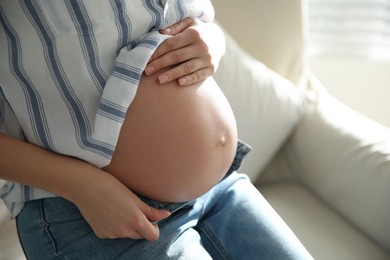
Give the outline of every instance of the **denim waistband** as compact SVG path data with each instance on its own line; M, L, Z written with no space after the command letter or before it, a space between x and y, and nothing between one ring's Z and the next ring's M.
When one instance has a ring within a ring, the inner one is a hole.
M185 207L194 205L196 201L196 199L190 201L174 203L167 202L163 202L150 199L141 195L138 195L139 198L148 205L157 209L162 209L167 210L173 213ZM226 173L223 179L227 178L230 175L235 171L239 169L243 163L244 159L248 155L252 148L247 144L240 140L239 140L237 144L236 154L230 167Z
M239 140L237 144L237 147L235 156L231 165L224 178L224 179L230 175L233 172L239 169L243 163L244 160L247 155L248 155L252 148L247 144L242 141Z

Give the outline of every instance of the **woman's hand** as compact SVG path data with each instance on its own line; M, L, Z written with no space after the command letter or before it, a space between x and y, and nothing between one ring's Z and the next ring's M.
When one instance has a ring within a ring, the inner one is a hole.
M124 185L112 175L78 159L54 153L40 147L12 138L0 133L0 178L36 187L51 192L67 199L76 205L97 236L101 238L126 238L156 240L159 236L159 230L157 225L152 223L163 219L169 216L170 212L153 208L144 203ZM15 163L22 159L24 163Z
M214 73L225 50L224 36L222 30L216 25L212 23L204 23L191 18L187 18L159 32L171 35L173 36L167 39L160 45L152 56L144 72L148 76L152 75L160 70L169 66L177 65L172 69L159 75L158 79L160 84L164 84L176 80L180 86L187 86L203 80L210 76Z
M140 200L137 196L110 174L102 172L102 174L91 183L90 183L73 195L72 201L77 205L85 219L92 228L95 234L100 238L121 238L144 239L152 241L157 240L159 236L159 230L157 225L150 222L157 222L169 216L171 212L164 210L158 210L149 206Z

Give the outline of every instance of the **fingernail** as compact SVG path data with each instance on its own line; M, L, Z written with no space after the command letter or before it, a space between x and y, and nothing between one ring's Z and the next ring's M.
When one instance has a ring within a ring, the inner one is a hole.
M166 34L172 33L172 29L169 27L166 28L161 30L162 33L168 33Z
M145 69L146 76L147 74L148 76L152 74L155 70L156 69L152 66L147 66Z
M179 85L182 86L186 84L187 83L187 79L186 78L183 78L179 79Z
M166 75L161 75L160 77L159 75L159 80L160 84L162 84L168 81L168 76Z

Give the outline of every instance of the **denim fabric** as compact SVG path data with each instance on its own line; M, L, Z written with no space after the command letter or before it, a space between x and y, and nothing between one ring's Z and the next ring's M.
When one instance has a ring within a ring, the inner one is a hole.
M157 208L164 208L173 212L170 217L159 222L160 236L158 240L153 242L145 240L119 239L99 239L95 235L74 204L62 198L48 198L28 202L16 219L20 240L27 257L32 260L51 259L148 259L156 259L160 260L171 259L199 260L212 259L312 259L308 253L291 231L251 183L246 175L236 173L235 170L240 166L242 159L250 150L247 146L240 144L237 150L236 158L226 178L207 193L195 200L183 203L163 203L142 198L145 202Z

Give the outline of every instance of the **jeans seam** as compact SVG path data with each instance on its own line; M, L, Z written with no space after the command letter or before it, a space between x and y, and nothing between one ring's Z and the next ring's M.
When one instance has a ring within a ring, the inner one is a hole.
M45 232L50 241L54 256L64 259L66 259L65 256L64 256L59 253L58 252L58 248L54 238L53 238L51 233L50 231L50 227L51 225L47 222L45 218L44 207L44 199L43 199L39 201L40 205L40 208L39 206L40 213L40 217L43 224L44 224Z
M229 253L225 248L219 241L217 236L214 233L214 232L204 225L200 224L195 227L196 231L197 229L199 233L202 233L217 250L221 257L226 260L233 260Z

